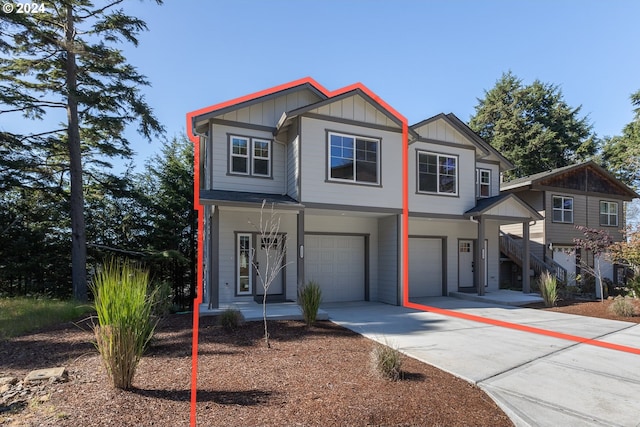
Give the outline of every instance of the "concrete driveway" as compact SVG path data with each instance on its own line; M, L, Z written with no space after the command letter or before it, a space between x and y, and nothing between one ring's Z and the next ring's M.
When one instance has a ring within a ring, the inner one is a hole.
M449 316L378 303L361 302L322 305L331 320L376 341L390 343L407 355L442 369L477 385L490 395L517 426L640 426L640 355L457 318ZM489 318L636 348L640 348L640 324L607 320L529 309L488 304L442 297L412 301L421 304Z

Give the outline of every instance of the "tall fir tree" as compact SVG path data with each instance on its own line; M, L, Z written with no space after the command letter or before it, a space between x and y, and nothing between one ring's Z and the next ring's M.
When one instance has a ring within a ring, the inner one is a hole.
M493 88L485 92L484 99L478 99L474 115L470 121L470 127L481 137L499 151L515 165L515 169L506 176L507 179L530 175L535 173L568 165L591 157L597 150L597 140L586 117L580 117L581 107L572 108L565 102L561 91L557 86L536 80L530 85L526 85L512 73L508 72L502 75Z
M87 300L86 237L84 211L84 171L94 161L103 167L108 165L103 159L119 156L128 158L133 154L124 132L128 124L137 123L139 132L149 140L164 131L139 89L149 84L146 78L127 62L116 44L128 41L137 47L139 32L147 30L145 22L124 13L124 0L101 1L98 5L89 0L49 0L43 9L34 14L4 14L0 26L0 116L5 124L0 131L0 188L6 189L18 187L45 190L56 187L67 192L69 199L73 296L80 300ZM10 121L15 128L10 131L4 128ZM28 120L42 120L33 127ZM20 113L27 120L19 120Z

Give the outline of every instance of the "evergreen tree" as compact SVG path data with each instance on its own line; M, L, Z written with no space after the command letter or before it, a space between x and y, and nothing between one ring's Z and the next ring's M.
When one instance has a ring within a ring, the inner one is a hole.
M586 117L579 117L581 107L573 108L564 101L561 90L557 86L536 80L530 85L526 85L512 73L508 72L502 75L493 88L485 92L484 99L478 99L475 114L470 121L470 126L476 133L500 152L516 166L506 177L510 178L520 177L586 160L596 152L597 143Z
M621 180L630 186L637 189L640 188L640 89L631 95L631 99L632 105L636 107L634 110L634 119L623 128L622 135L606 138L602 152L602 161L605 167L613 173Z
M51 0L45 3L45 10L32 14L4 14L0 26L0 117L6 127L13 118L14 130L0 129L0 189L20 187L45 191L53 187L65 190L69 198L73 295L80 300L87 299L86 254L86 236L84 212L84 172L92 161L99 161L101 166L108 166L102 159L118 156L129 157L132 153L124 132L127 125L138 122L138 131L148 139L164 131L140 93L140 87L149 84L145 77L126 61L116 44L124 41L138 45L137 35L148 28L142 20L126 15L121 6L125 0L104 1L97 5L89 0ZM32 130L33 126L17 119L16 114L32 120L48 119L44 130Z

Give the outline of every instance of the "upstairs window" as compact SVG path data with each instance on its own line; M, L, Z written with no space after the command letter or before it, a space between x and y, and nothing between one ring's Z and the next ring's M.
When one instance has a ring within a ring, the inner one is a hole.
M418 152L417 160L418 162L418 192L441 194L457 195L457 157L425 152Z
M486 197L490 197L491 193L490 189L491 185L491 170L485 169L476 169L476 173L477 197L482 198Z
M553 206L553 222L568 223L573 223L573 197L557 196L553 196L552 204Z
M618 226L618 202L600 201L600 225L605 226Z
M367 184L379 184L379 140L342 134L333 133L329 133L329 159L328 172L330 180Z
M236 174L264 177L271 177L271 141L263 139L243 137L239 136L230 136L230 158L229 173Z

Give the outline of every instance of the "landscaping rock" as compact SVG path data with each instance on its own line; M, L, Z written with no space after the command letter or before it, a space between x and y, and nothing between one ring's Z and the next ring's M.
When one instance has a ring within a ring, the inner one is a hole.
M7 376L5 377L0 377L0 386L8 385L12 385L17 383L18 379L15 377L11 376Z
M25 377L24 382L26 384L43 381L53 382L64 381L68 378L68 374L66 368L62 367L55 367L57 368L52 368L36 370L32 371Z

